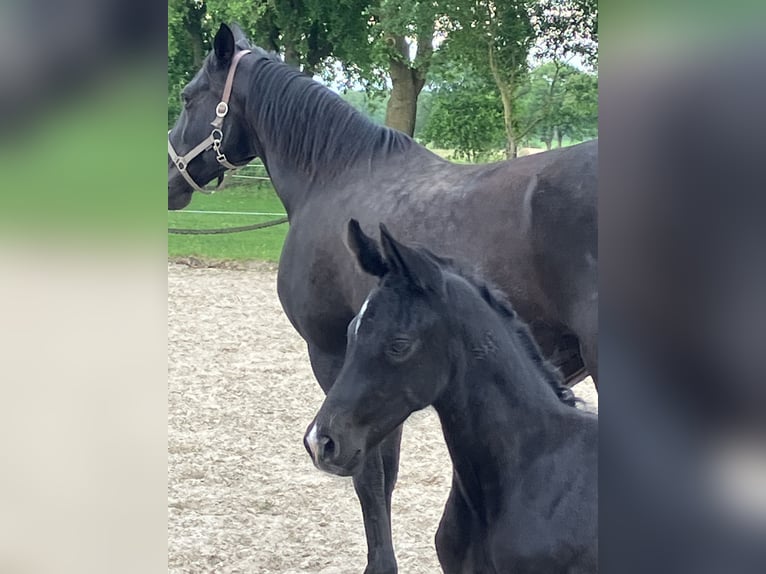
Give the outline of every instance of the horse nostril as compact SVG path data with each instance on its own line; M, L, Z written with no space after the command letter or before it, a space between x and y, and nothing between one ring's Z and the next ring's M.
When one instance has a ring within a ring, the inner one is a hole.
M327 460L334 458L335 452L336 450L334 441L327 435L320 437L319 441L320 449L320 458Z

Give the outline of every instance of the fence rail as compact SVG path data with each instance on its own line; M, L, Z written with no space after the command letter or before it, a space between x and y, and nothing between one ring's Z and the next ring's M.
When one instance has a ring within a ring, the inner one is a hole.
M209 214L224 215L239 215L262 216L283 217L287 215L284 213L260 212L251 212L229 211L215 211L193 210L184 209L175 213Z
M183 210L175 212L177 214L181 213L193 214L216 215L253 216L261 217L265 216L276 218L271 220L243 226L209 229L168 228L168 233L182 235L212 235L243 232L266 228L288 223L287 213L240 211L196 210ZM257 159L256 161L243 167L230 177L236 178L271 181L265 171L265 166ZM254 173L262 172L266 175L254 175L240 172L244 170L248 170Z
M255 160L240 169L230 176L233 178L267 181L270 181L264 165L260 160Z

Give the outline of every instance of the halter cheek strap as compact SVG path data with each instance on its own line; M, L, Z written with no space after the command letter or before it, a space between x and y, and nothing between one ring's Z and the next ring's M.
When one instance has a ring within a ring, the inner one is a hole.
M238 63L244 55L251 53L251 50L243 50L236 53L232 60L228 73L221 100L217 105L215 110L216 118L210 123L213 128L208 137L184 155L179 155L174 148L170 140L170 130L168 134L168 153L175 166L183 177L195 190L208 194L220 188L225 174L218 177L218 183L216 187L211 189L198 185L187 171L189 163L208 149L212 149L216 154L216 160L227 170L232 171L240 167L229 162L221 149L223 134L222 129L224 120L229 110L229 101L232 89L234 77Z

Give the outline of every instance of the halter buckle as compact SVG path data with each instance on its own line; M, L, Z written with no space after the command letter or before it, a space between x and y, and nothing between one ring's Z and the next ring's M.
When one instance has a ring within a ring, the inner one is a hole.
M228 111L229 111L229 107L227 103L223 101L221 101L216 107L216 108L215 112L217 117L222 118L227 115Z

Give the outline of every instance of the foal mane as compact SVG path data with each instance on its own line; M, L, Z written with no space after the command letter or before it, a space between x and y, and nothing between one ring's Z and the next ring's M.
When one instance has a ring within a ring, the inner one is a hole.
M485 278L474 269L461 264L453 259L438 255L419 245L417 249L451 272L463 278L476 288L483 300L505 320L510 331L517 336L523 347L547 383L554 391L561 402L570 406L576 406L577 400L570 388L566 386L564 379L560 371L548 360L544 357L527 324L516 312L505 293Z
M258 49L259 58L250 82L250 93L255 95L257 101L248 111L267 132L263 134L275 146L278 153L289 157L309 175L318 179L332 179L360 160L371 160L375 154L402 152L416 145L413 139L401 132L372 122L339 96L301 72L283 63L276 54ZM308 122L312 127L306 129Z

